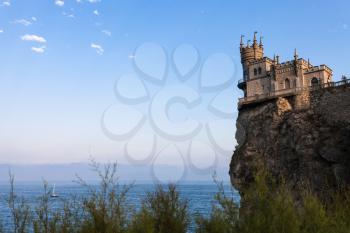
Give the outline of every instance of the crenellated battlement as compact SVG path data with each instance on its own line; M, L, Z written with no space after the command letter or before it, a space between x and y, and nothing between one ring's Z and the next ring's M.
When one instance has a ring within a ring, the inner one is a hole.
M326 65L323 64L319 66L314 66L310 68L309 68L304 72L309 73L314 72L325 71L329 73L332 73L333 72L331 68L330 68Z

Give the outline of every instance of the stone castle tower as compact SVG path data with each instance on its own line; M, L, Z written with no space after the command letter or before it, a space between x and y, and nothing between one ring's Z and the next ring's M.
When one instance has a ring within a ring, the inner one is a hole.
M243 36L241 36L240 48L241 60L243 71L243 79L239 80L238 87L244 91L244 98L240 99L240 103L254 102L255 100L270 97L277 97L283 95L292 95L300 91L316 85L323 85L332 82L332 71L328 66L324 65L315 66L311 64L309 60L305 60L299 57L296 50L294 52L294 59L286 62L280 63L279 56L274 56L273 59L264 56L264 48L261 36L260 38L259 44L257 40L257 32L255 32L252 45L249 42L245 45L243 41Z

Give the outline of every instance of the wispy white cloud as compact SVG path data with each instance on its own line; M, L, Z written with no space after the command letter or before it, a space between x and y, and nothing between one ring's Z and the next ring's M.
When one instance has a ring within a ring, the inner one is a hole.
M63 12L61 13L68 18L75 18L75 15L71 13Z
M15 24L20 24L26 26L28 26L32 24L33 23L28 20L24 19L19 19L12 22Z
M0 33L4 33L4 30L2 29L0 29Z
M95 44L96 43L91 43L90 47L91 45L91 49L92 48L98 53L96 54L102 55L104 52L104 50L101 45Z
M64 6L64 1L62 0L55 0L55 3L56 5L61 7Z
M10 6L11 4L10 0L6 0L4 1L3 1L1 5L4 6Z
M46 39L40 36L32 34L27 34L23 36L20 38L24 41L29 41L41 43L46 43Z
M35 17L31 17L32 21L35 22L37 21L37 18Z
M46 46L42 46L40 47L32 47L31 50L36 53L44 53L46 48Z
M99 14L98 10L94 10L93 13L94 15L99 16Z
M101 32L110 37L111 35L112 37L112 32L108 30L102 30Z

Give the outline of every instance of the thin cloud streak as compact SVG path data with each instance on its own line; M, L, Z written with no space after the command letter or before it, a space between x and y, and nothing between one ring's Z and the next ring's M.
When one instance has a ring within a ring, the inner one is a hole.
M62 0L55 0L55 3L56 5L61 7L64 6L64 1Z
M104 52L104 50L101 45L95 44L96 43L91 43L90 47L91 45L91 49L92 47L96 52L97 54L102 55Z
M8 8L11 4L11 2L9 1L3 1L2 4L2 6L7 6Z
M110 37L112 36L112 35L111 31L106 30L102 30L101 32Z
M32 47L31 50L36 53L39 53L40 54L45 52L46 46L43 46L39 47Z
M20 24L24 26L30 26L32 23L29 21L25 19L19 19L12 22L15 24Z
M27 34L25 35L20 38L24 41L28 41L41 43L45 43L47 42L46 39L40 36L32 34Z

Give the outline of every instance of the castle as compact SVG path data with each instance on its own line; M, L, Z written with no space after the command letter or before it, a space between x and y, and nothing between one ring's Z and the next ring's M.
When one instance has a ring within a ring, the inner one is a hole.
M250 46L249 42L245 45L243 41L243 36L241 36L240 49L242 68L243 66L243 78L238 83L238 87L244 91L244 98L239 99L239 106L260 100L282 96L295 95L299 92L314 86L323 86L331 83L333 74L331 69L326 65L313 66L308 59L299 58L296 49L294 52L294 58L293 60L280 63L279 56L274 56L273 59L264 56L264 48L261 36L259 44L256 37L257 33L255 31L253 42Z
M340 81L332 82L332 70L325 65L313 66L310 62L300 58L295 51L294 59L280 64L278 55L271 59L264 56L264 49L262 41L258 42L255 33L253 43L245 45L241 39L240 49L244 78L237 84L244 92L244 97L240 98L238 104L238 114L236 122L236 136L237 144L230 165L230 176L231 182L240 193L242 202L247 200L246 191L254 180L255 172L262 166L274 177L284 177L284 181L289 187L294 200L302 200L301 190L305 189L305 183L307 183L308 189L327 202L330 194L350 185L350 79L343 75Z

